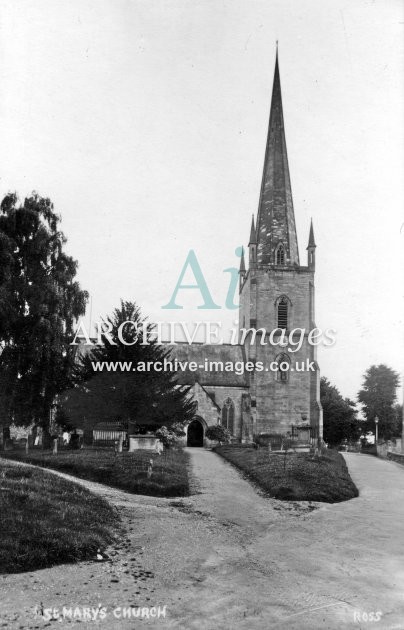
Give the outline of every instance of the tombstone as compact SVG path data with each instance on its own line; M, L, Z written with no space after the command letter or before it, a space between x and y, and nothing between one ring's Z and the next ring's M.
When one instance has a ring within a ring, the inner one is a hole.
M151 434L140 435L139 433L135 435L129 435L129 452L132 452L136 450L142 449L149 450L156 450L156 445L161 441L155 435Z
M56 455L58 450L58 439L57 437L53 439L53 448L52 453Z
M72 449L79 449L80 447L80 435L77 433L73 433L72 435L71 433L70 445Z

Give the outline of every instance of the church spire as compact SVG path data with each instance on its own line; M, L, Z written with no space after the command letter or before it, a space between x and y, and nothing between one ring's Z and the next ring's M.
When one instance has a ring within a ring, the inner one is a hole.
M299 256L289 171L284 126L278 55L277 50L273 84L271 108L262 180L257 221L257 238L258 242L257 257L258 264L276 264L277 250L281 248L284 253L280 258L285 266L299 265Z

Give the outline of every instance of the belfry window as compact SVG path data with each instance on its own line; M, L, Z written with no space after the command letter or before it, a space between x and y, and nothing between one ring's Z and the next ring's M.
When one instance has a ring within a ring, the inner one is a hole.
M285 264L285 250L282 244L277 248L276 253L276 265L281 265L281 266Z
M277 320L278 320L277 324L278 328L287 329L288 325L288 302L286 298L282 297L278 303L277 312Z
M235 410L234 408L234 404L231 398L227 398L223 403L222 412L222 426L228 429L231 434L233 434L234 428L234 414Z

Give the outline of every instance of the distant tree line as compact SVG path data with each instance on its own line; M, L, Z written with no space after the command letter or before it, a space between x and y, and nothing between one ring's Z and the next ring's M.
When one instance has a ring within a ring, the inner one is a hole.
M383 364L372 366L364 373L362 387L358 394L357 400L361 407L364 418L357 417L359 412L354 401L343 397L335 386L331 384L327 378L322 377L320 383L320 397L323 410L324 440L331 445L337 445L346 440L352 442L369 433L375 433L375 420L377 416L379 435L384 440L400 436L402 432L403 410L401 405L397 403L397 396L396 392L400 382L399 376L393 369Z

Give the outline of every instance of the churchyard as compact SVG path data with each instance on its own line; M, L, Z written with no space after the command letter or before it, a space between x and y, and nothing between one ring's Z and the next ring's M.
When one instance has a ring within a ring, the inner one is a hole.
M179 448L165 451L160 455L150 450L138 450L133 453L125 451L118 453L114 447L97 448L88 446L77 450L67 448L61 449L55 454L50 450L42 450L32 449L28 453L23 449L2 452L2 457L34 464L41 467L57 470L80 478L105 484L135 494L166 497L185 496L189 495L189 476L188 455L186 451Z
M344 501L358 496L358 491L349 474L345 461L340 453L331 449L324 449L319 453L300 453L287 450L269 453L266 448L256 449L242 445L224 445L217 448L216 452L230 462L272 497L277 499L291 501L314 501L332 503Z

